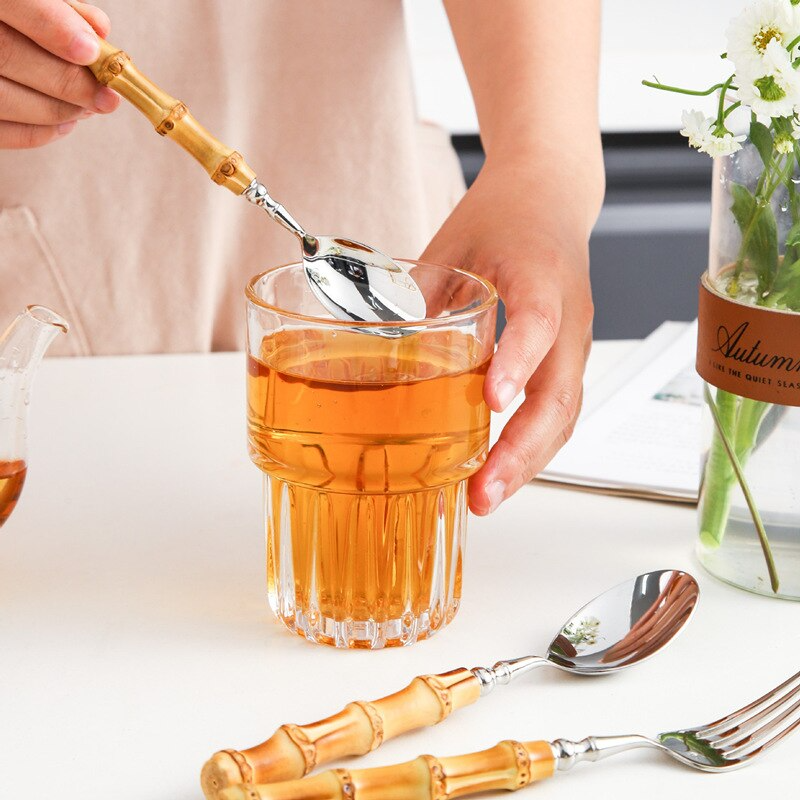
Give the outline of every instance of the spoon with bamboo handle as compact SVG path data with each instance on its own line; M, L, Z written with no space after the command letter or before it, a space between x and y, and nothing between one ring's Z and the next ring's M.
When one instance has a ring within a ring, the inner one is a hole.
M310 235L279 202L274 200L240 153L224 145L199 124L184 104L162 90L139 71L126 53L100 38L100 57L89 68L100 83L110 87L131 103L149 119L159 134L175 141L201 164L213 181L265 210L273 219L298 238L309 286L323 306L337 319L358 322L406 322L423 320L426 315L426 305L423 295L407 268L372 247L345 237Z
M473 703L499 684L506 684L518 676L545 665L581 675L598 675L613 672L643 661L669 643L691 617L700 592L694 577L678 570L661 570L643 574L608 590L580 609L568 620L550 644L546 657L530 656L499 662L492 668L458 669L441 674L416 677L405 689L375 701L350 703L340 712L321 721L301 726L292 724L282 725L266 742L245 750L224 750L214 754L201 771L201 785L208 800L223 800L222 790L237 784L265 784L302 778L315 767L346 756L361 755L377 748L381 743L402 733L441 722L455 710Z

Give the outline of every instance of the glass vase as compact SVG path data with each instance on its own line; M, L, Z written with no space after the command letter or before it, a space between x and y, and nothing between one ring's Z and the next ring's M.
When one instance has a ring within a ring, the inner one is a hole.
M800 199L796 191L800 181L795 153L780 153L748 144L734 155L714 160L709 270L701 285L698 369L706 381L705 442L703 474L699 506L699 559L708 572L735 586L774 597L800 599L800 342Z

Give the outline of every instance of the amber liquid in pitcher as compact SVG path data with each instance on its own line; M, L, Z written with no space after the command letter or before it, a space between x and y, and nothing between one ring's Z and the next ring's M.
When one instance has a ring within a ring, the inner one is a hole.
M263 339L260 358L248 357L248 412L250 453L255 462L268 476L266 498L269 594L272 607L289 627L319 642L360 647L392 645L424 638L447 622L456 611L461 593L461 539L466 519L466 478L483 463L488 443L489 413L482 396L488 359L476 365L478 342L456 329L394 339L343 331L286 329Z
M21 493L27 472L25 463L19 459L12 461L0 461L0 528L4 524L13 511Z

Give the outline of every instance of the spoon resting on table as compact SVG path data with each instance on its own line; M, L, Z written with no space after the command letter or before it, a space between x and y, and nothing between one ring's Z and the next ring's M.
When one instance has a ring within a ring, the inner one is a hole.
M100 83L110 87L130 102L150 120L159 134L172 139L194 157L206 170L213 181L265 210L271 217L300 240L306 277L315 296L334 317L343 321L384 323L419 321L426 317L426 304L422 293L407 268L370 246L343 237L310 235L282 205L274 200L241 155L218 141L194 118L185 105L156 86L135 67L127 54L100 38L100 57L89 68Z
M552 666L569 673L592 676L606 674L640 663L667 645L689 620L697 603L700 589L692 575L676 570L659 570L640 575L604 592L571 616L553 639L545 657L529 656L496 663L492 668L457 669L444 674L419 676L401 691L375 701L350 703L341 712L318 722L302 725L284 724L266 742L246 750L224 750L214 754L201 771L201 785L208 800L218 800L221 790L239 783L270 783L302 778L316 766L347 756L366 754L386 740L415 729L440 722L457 709L470 704L496 687L541 666Z

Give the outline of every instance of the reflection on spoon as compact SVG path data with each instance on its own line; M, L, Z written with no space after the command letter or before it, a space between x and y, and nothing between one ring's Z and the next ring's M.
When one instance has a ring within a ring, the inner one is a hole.
M497 684L505 684L515 677L543 665L549 665L574 674L593 675L610 673L638 663L653 655L671 641L691 617L699 598L699 588L695 579L687 573L676 570L660 570L640 575L603 593L575 613L563 626L550 645L546 657L530 656L499 662L491 669L479 668L471 670L481 681L483 694L488 693Z

